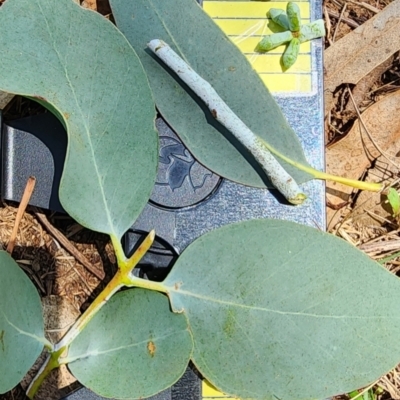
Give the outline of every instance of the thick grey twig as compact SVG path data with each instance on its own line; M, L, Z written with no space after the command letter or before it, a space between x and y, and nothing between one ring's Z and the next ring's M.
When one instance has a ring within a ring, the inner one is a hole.
M211 85L201 77L181 58L164 42L158 39L154 39L147 46L170 68L200 97L210 110L214 118L227 128L249 151L260 165L273 184L284 196L291 204L301 204L306 198L295 181L284 169L281 165L268 150L268 144L261 139L250 130L239 117L237 117L224 101L220 97Z

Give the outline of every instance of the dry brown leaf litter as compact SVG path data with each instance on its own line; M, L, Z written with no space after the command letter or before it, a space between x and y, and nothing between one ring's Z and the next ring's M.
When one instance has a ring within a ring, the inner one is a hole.
M389 154L395 166L390 163L375 149L373 157L369 157L369 162L362 171L357 171L355 178L363 177L367 180L379 181L394 180L398 178L400 136L400 127L397 120L398 104L390 105L389 95L399 89L400 76L399 71L399 54L396 52L359 80L356 85L349 85L357 106L361 111L364 118L371 123L373 118L380 122L372 129L374 137ZM399 220L392 217L390 208L383 197L378 194L353 191L351 198L347 197L339 210L327 209L328 219L335 219L330 228L331 232L347 241L378 261L389 259L385 264L386 268L394 274L400 274L400 235ZM351 152L365 152L365 145L359 146L360 136L354 138L354 130L360 135L362 128L357 127L360 123L348 93L348 85L343 85L336 88L334 100L325 122L327 143L338 141L337 146L343 152L337 151L337 157L341 159L341 168L351 170L355 160L352 159ZM364 6L355 7L356 2L347 2L335 0L327 0L324 5L331 24L330 31L338 30L336 40L349 34L351 28L348 22L363 23L362 19L368 19L377 13ZM377 381L372 390L376 399L400 399L400 370L398 366L386 376ZM338 18L332 16L332 10L339 15L345 7L344 15L349 21L342 20L338 28ZM377 9L382 9L389 3L370 1L366 2ZM330 165L335 165L334 151L327 150ZM353 142L349 150L347 142ZM369 50L374 56L374 47ZM376 112L372 111L375 104ZM392 96L398 97L398 92ZM346 190L347 195L352 191ZM350 130L350 137L346 138ZM350 82L351 76L346 80ZM384 47L384 42L379 44ZM327 37L327 47L329 42Z
M395 180L399 171L400 159L399 155L400 149L400 90L384 97L372 105L362 113L361 118L356 120L346 136L326 149L326 166L329 173L357 180L366 174L365 180L377 182L391 182ZM327 182L327 215L328 227L335 226L341 214L340 208L349 203L354 192L353 188L334 182ZM379 205L383 199L379 193L375 194L364 192L357 199L356 204L368 209L371 205L363 204L370 198ZM392 220L391 213L381 206L373 208L377 214Z
M333 108L335 92L340 85L347 84L357 85L362 79L387 60L396 52L400 49L400 43L398 39L400 36L400 0L395 0L381 11L377 13L369 20L339 40L331 44L325 52L324 58L325 108L325 115ZM342 9L349 7L349 3L345 2ZM373 11L367 10L370 14Z
M32 213L28 212L24 214L16 240L16 244L13 255L17 262L24 270L38 289L42 297L46 324L46 334L49 339L58 339L80 314L82 309L86 306L93 293L98 293L115 271L115 257L107 236L81 229L75 234L70 236L71 243L98 268L106 271L106 280L102 282L81 265L59 244L55 238L48 234ZM54 371L36 398L49 400L59 398L61 393L65 394L75 387L74 380L65 367L58 371ZM0 209L0 245L5 248L12 230L17 210L13 205L4 204ZM54 217L52 223L63 226L77 225L66 216ZM12 399L11 394L15 397L14 392L0 397L2 399Z

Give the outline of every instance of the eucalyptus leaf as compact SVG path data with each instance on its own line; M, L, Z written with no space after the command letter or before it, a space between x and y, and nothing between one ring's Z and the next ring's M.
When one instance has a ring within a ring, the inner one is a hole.
M261 137L277 150L292 159L307 165L299 140L288 124L279 107L259 77L244 56L194 0L165 0L161 1L147 0L111 0L110 3L118 26L133 46L145 67L158 109L199 162L218 174L231 180L252 186L263 187L265 176L251 158L232 137L230 133L217 122L205 105L178 80L176 76L165 67L146 50L147 43L153 39L161 39L171 46L197 73L210 83L221 97L252 131ZM282 162L285 169L300 183L312 178L310 175Z
M307 399L324 398L368 385L400 362L400 342L393 339L400 335L400 280L343 240L317 230L286 221L272 220L253 220L223 227L200 237L184 251L163 284L175 311L184 311L188 319L194 342L193 361L203 375L214 385L225 393L243 398L262 399Z
M76 378L83 384L102 396L116 398L146 398L171 386L182 376L187 366L192 350L192 341L184 314L171 313L167 297L159 293L141 289L132 289L115 294L99 312L71 345L68 355L69 368Z
M118 238L131 226L147 202L155 181L157 158L157 135L154 128L155 109L149 86L140 61L122 34L107 20L99 14L82 8L71 0L7 0L0 9L0 24L2 28L0 39L0 89L4 91L29 96L48 106L63 121L68 133L68 149L60 187L60 201L71 216L88 228L113 235Z
M6 251L0 251L0 393L5 393L19 383L37 359L47 341L44 337L44 327L40 297L34 285Z

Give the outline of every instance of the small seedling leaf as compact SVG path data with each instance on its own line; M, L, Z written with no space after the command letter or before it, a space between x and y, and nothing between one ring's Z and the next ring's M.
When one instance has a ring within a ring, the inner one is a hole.
M282 57L282 62L283 68L285 71L291 67L296 61L298 56L300 46L300 42L298 38L292 38L284 53Z
M391 205L393 212L393 216L395 217L399 215L400 211L400 198L399 194L397 190L393 188L390 188L387 197L390 205Z
M0 251L0 374L0 393L5 393L17 385L32 366L40 354L46 341L44 337L44 327L40 297L35 287L27 276L20 268L7 252Z
M323 19L319 19L310 23L302 25L300 28L299 37L300 43L301 43L318 38L320 38L326 35L325 27Z
M260 52L266 52L291 41L293 37L291 32L290 31L286 31L284 32L280 32L265 36L257 45L255 49L255 51Z
M93 319L72 344L68 353L69 367L74 376L84 385L104 397L137 399L149 397L173 385L183 374L187 366L192 350L192 341L184 314L175 314L170 311L167 297L159 293L141 289L130 289L114 295Z
M280 152L302 164L307 165L300 143L294 131L290 128L279 107L255 71L240 51L201 8L195 0L165 0L161 1L145 0L128 1L124 0L111 0L110 2L117 25L133 46L145 67L158 109L199 162L218 174L231 180L252 186L265 187L264 182L259 175L264 176L249 155L215 119L213 115L197 96L192 93L146 48L148 42L153 39L161 39L167 43L203 78L210 83L220 96L251 130ZM313 177L283 162L284 167L299 184Z
M156 174L158 138L154 128L155 109L147 79L139 60L129 44L113 24L97 13L82 8L71 0L7 0L0 9L0 23L2 30L0 37L0 89L9 92L29 96L44 104L61 119L68 132L68 148L60 188L60 201L71 216L88 228L113 235L118 238L131 226L147 202L154 184Z
M286 30L290 30L290 28L289 23L287 15L285 11L281 9L271 8L266 15L272 19L272 21L279 25L280 27Z
M287 5L287 10L286 10L289 26L290 31L294 32L298 32L300 30L301 22L301 17L299 5L294 2L289 2Z
M298 399L325 398L366 386L395 366L400 361L400 343L392 338L400 334L400 280L343 240L312 228L285 221L273 220L253 220L224 227L211 232L194 241L183 253L164 282L174 310L184 312L188 319L194 342L193 361L203 375L215 386L224 392L241 398L264 399Z

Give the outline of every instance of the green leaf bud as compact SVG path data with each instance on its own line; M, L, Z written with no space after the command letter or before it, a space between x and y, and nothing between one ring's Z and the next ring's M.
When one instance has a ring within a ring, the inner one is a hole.
M266 52L275 48L292 40L292 35L290 31L286 31L284 32L280 32L265 36L257 45L255 49L256 52Z
M297 58L299 51L300 46L300 42L298 38L292 38L292 39L289 44L282 57L282 62L284 70L286 70L290 68L295 62Z
M321 19L319 19L308 24L302 25L300 29L299 39L301 44L302 43L313 39L319 38L325 36L326 32L325 31L324 21Z
M398 216L400 213L400 197L398 192L394 188L390 188L387 197L389 202L392 208L394 217Z
M289 2L287 5L287 10L286 10L289 26L290 31L294 32L298 32L300 30L301 22L301 18L300 9L298 5L297 4L293 2Z
M274 22L286 30L290 30L289 27L289 23L288 18L285 11L280 9L273 8L268 11L267 16Z

